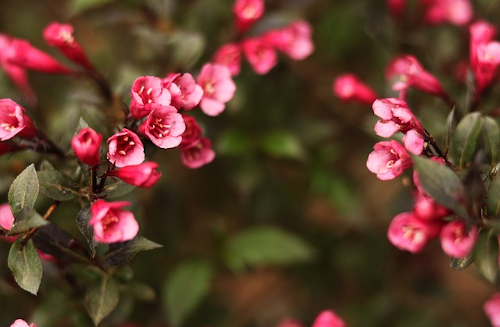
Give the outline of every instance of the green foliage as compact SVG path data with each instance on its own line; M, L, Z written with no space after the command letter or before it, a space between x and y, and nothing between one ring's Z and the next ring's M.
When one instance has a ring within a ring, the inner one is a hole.
M496 121L490 117L486 116L482 118L482 128L484 143L484 147L490 159L491 164L494 165L499 161L500 143L500 130L498 125Z
M78 193L72 186L74 182L70 177L58 171L54 170L44 170L37 172L38 182L39 180L40 193L49 198L54 200L61 201L68 201L73 199L77 197Z
M498 261L499 247L497 235L493 233L491 229L483 229L480 233L476 242L474 250L475 264L479 272L485 279L491 283L494 283L498 275L499 266Z
M490 182L488 191L487 200L487 204L488 214L491 216L499 216L500 214L500 174L497 174L494 179Z
M91 216L90 205L87 205L80 210L77 215L75 221L78 228L87 241L92 257L94 257L96 253L97 241L95 241L94 236L93 230L89 223Z
M17 216L14 224L12 228L8 234L11 235L15 235L23 233L28 231L33 228L38 227L49 224L46 220L44 220L42 216L37 213L33 208L25 207L19 212Z
M110 276L103 274L100 278L93 282L87 290L86 299L86 304L87 310L93 321L96 326L114 310L118 304L119 300L119 287L115 280Z
M121 243L115 243L111 244L108 253L103 257L102 262L102 266L107 268L108 267L122 265L128 263L138 252L150 250L162 247L160 244L153 242L142 236L135 237L133 240Z
M39 189L39 185L37 175L35 169L34 164L31 164L20 173L16 178L9 189L8 196L9 203L12 212L15 217L24 207L33 208L38 195Z
M281 158L301 160L305 159L305 152L300 142L296 137L296 136L288 132L282 131L277 131L265 135L261 142L262 149L269 155L276 158Z
M465 167L466 163L470 161L475 151L477 142L481 132L482 120L481 114L476 111L465 116L458 124L453 134L453 137L451 143L451 149L450 153L454 159L454 163L461 168Z
M15 280L21 288L33 294L37 295L42 278L43 270L39 256L31 240L30 240L24 244L22 236L16 240L16 241L11 247L8 258L8 266L12 272Z

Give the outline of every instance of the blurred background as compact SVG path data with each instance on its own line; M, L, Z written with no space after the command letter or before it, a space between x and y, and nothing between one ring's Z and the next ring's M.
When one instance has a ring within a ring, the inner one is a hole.
M452 78L455 65L468 56L468 31L452 25L424 26L418 19L414 1L400 23L393 21L383 0L266 0L266 13L249 34L258 34L300 18L312 24L315 53L303 61L293 61L281 54L278 65L265 75L256 75L246 61L235 81L238 90L222 115L212 118L192 111L216 149L216 161L195 171L182 165L179 150L146 149L147 157L160 163L163 179L150 190L137 190L118 198L133 201L133 210L141 225L139 234L165 247L138 254L129 267L122 267L118 273L123 282L119 307L100 326L134 323L140 326L188 326L261 327L276 326L285 318L294 318L308 327L320 311L333 308L350 326L441 327L489 326L481 306L495 289L475 273L473 266L461 272L449 268L450 259L442 253L438 240L431 242L419 255L401 251L391 245L385 236L391 218L399 212L410 211L413 203L408 185L410 175L382 183L365 168L366 159L377 139L372 129L376 120L370 106L341 102L332 93L332 80L341 73L353 72L385 98L394 95L383 77L386 64L394 55L403 52L414 54L458 100L463 97L463 87ZM66 63L63 57L44 43L41 32L51 21L68 22L75 27L75 35L100 73L107 78L116 94L129 104L131 83L139 76L152 75L162 77L171 72L190 72L195 76L204 63L210 61L215 49L233 39L232 0L20 0L3 3L0 13L0 32L24 39ZM17 288L5 263L0 269L0 325L7 326L17 317L36 322L38 327L92 326L84 307L84 293L75 292L60 276L64 273L78 276L79 266L63 267L44 262L44 278L37 298ZM62 147L69 151L69 143L81 116L95 129L104 129L106 108L102 108L98 92L89 81L32 73L28 76L39 101L37 107L24 106L39 126ZM435 137L440 140L449 107L428 95L413 91L409 97L412 108ZM0 157L0 199L6 203L8 187L17 174L30 162L41 163L38 155L26 152ZM73 223L79 204L64 203L52 218L77 238L83 239ZM495 24L495 3L484 0L474 2L475 14ZM4 74L0 74L0 96L23 103L22 97ZM9 243L0 243L0 261L6 262ZM45 208L50 202L40 198L39 207ZM56 167L60 164L49 158Z

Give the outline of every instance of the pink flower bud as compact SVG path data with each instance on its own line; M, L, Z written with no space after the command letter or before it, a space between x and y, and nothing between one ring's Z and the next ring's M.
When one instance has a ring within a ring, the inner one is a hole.
M484 303L483 309L485 313L488 317L492 326L495 327L500 327L500 293L494 293L489 300Z
M65 66L49 55L31 45L28 41L17 39L13 39L9 48L5 56L6 60L11 63L26 69L30 69L49 74L71 74L75 72Z
M265 74L277 64L277 55L275 49L264 40L266 39L262 38L255 37L253 38L245 39L242 43L242 47L243 51L253 70L258 74Z
M123 207L129 205L132 203L124 201L112 202L107 202L103 200L98 200L91 205L91 213L92 215L89 223L93 228L95 240L102 243L111 243L128 241L132 239L137 235L139 227L137 222L132 212L120 209Z
M317 317L314 322L313 321L312 327L344 327L346 326L344 321L337 315L333 311L329 310L325 310L327 311L322 311Z
M209 163L213 160L215 156L215 152L213 151L211 143L209 139L202 137L199 141L193 144L188 148L180 148L181 152L182 161L184 165L190 168L198 168Z
M10 99L0 99L0 140L3 141L10 139L17 135L24 138L30 138L37 135L37 131L29 117L25 113L25 109Z
M203 97L200 103L201 110L206 114L210 116L218 116L225 108L225 103L231 100L237 87L232 80L230 70L225 66L217 64L206 63L202 68L200 73L197 78L197 82L202 88L204 92Z
M235 24L236 28L239 33L243 33L253 26L254 23L261 18L264 12L264 0L236 0L233 6L233 12L235 16Z
M112 171L107 174L109 176L114 176L119 178L125 182L132 185L145 188L149 188L153 186L161 177L161 173L156 170L159 166L156 162L144 162L138 165L126 166L122 168Z
M425 7L425 13L424 13L426 22L430 24L437 24L447 22L458 26L462 26L468 23L473 18L473 10L468 0L437 0L433 1L426 1L424 5Z
M133 84L131 90L131 94L132 98L130 106L130 111L132 116L137 119L143 118L149 114L151 110L151 105L156 104L166 106L170 105L171 101L171 95L169 91L164 88L162 80L160 78L152 76L143 76L136 79Z
M133 132L124 128L121 132L117 133L110 137L107 141L108 144L109 142L107 159L117 167L122 167L132 165L137 165L143 162L145 158L144 147L139 137Z
M423 220L432 221L441 221L445 217L453 213L448 209L442 206L436 202L430 197L425 195L420 192L415 192L414 199L415 197L415 203L413 207L413 211L418 218Z
M152 105L152 110L144 121L140 126L139 131L146 136L157 146L164 149L176 147L181 143L182 139L181 135L185 130L185 124L181 114L177 112L176 108L172 106Z
M307 22L302 20L298 20L293 22L289 25L279 30L273 30L266 33L263 37L267 44L280 50L294 60L302 60L311 55L314 50L314 45L312 41L312 26Z
M72 138L71 143L72 147L75 154L82 163L92 166L98 166L101 162L100 148L102 143L102 135L90 128L83 128Z
M96 71L88 59L82 47L75 39L73 35L73 26L66 24L62 24L55 22L53 22L46 27L43 33L44 38L48 45L55 47L69 59L74 62L91 71Z
M182 115L186 128L182 135L182 140L179 146L183 148L189 148L200 140L202 136L202 132L200 127L195 118L191 116L186 115Z
M179 109L190 110L197 106L201 100L203 94L203 90L196 82L190 73L186 73L181 76L181 74L171 74L163 80L164 86L171 94L171 105Z
M477 238L477 226L472 226L468 232L467 227L465 221L456 219L449 222L443 227L440 234L441 244L443 251L448 255L453 257L460 258L465 257L472 249L474 245Z
M474 68L474 73L476 80L477 92L479 93L487 87L495 77L496 71L500 63L500 43L493 41L486 44L479 44L476 49L476 64Z
M240 73L241 65L241 48L238 44L234 43L229 43L220 47L215 53L213 59L214 63L217 64L223 65L229 68L231 75L234 76L238 75Z
M33 323L29 324L25 321L21 319L18 319L14 321L14 323L9 327L35 327L37 326Z
M15 219L8 203L3 203L5 204L0 204L0 227L4 229L5 230L11 230Z
M391 243L399 249L408 251L414 253L421 251L429 239L438 235L440 226L439 224L433 224L432 222L420 220L412 212L403 212L394 217L389 226L388 231L388 238Z
M369 154L366 165L369 170L373 173L375 173L380 180L391 180L401 175L404 170L412 166L411 158L403 146L396 141L392 140L390 141L384 141L374 144L374 151Z
M368 86L362 82L353 74L344 74L338 77L337 77L333 84L333 90L334 94L342 100L347 101L358 102L363 104L367 104L371 105L378 97L376 93Z

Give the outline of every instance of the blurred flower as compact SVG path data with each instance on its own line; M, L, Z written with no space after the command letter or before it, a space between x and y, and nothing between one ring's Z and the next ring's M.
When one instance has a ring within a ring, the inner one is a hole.
M488 317L493 327L500 327L500 293L494 293L489 300L484 303L483 309L485 313Z
M71 143L72 147L75 154L82 163L92 166L96 166L100 164L101 160L100 149L102 142L102 135L96 132L90 128L83 128L72 138Z
M33 323L29 324L25 321L21 319L18 319L14 321L14 323L9 327L35 327L37 326Z
M390 141L385 141L379 142L374 145L374 151L369 154L366 165L369 170L373 173L375 173L380 180L391 180L401 175L404 170L412 166L411 158L403 146L396 141L392 140Z
M303 327L303 326L300 322L293 319L287 318L286 318L279 323L277 327Z
M480 20L470 25L469 29L470 37L470 58L471 66L474 70L477 65L477 48L481 45L486 44L493 40L493 39L496 34L496 28L488 22Z
M164 79L163 80L163 84L166 89L168 89L171 94L171 105L179 109L190 110L199 104L203 95L203 90L196 82L190 73L186 73L181 76L181 74L171 74Z
M292 59L297 60L302 60L311 55L314 50L314 45L312 41L312 27L308 22L301 20L297 20L282 29L270 31L264 35L264 38L268 44L275 47L279 50L287 55Z
M264 13L264 0L236 0L233 6L233 11L235 18L235 27L239 33L243 33L253 26L254 23L261 18Z
M137 222L132 212L120 209L123 207L129 205L132 203L124 201L112 202L107 202L103 200L96 200L91 207L91 216L89 223L93 228L95 241L105 243L111 243L127 241L132 239L137 235L139 227Z
M238 75L240 73L241 65L241 48L238 44L234 43L229 43L220 47L215 53L213 59L214 63L224 65L229 68L231 75L234 76Z
M186 115L182 115L186 128L184 132L182 134L182 140L180 145L179 146L184 148L188 148L194 144L194 143L199 141L202 136L202 132L200 127L195 118L191 116Z
M473 10L471 5L468 0L422 0L425 10L424 16L427 23L433 24L437 24L445 22L460 26L467 24L473 18Z
M171 94L163 85L162 79L152 76L143 76L136 79L132 85L131 92L132 99L130 105L130 111L132 116L137 119L143 118L150 113L152 104L157 104L167 106L171 104Z
M15 219L10 208L10 205L7 203L3 203L5 204L0 204L0 227L4 229L5 230L11 230Z
M334 94L342 100L347 101L358 102L364 104L372 105L374 101L378 98L377 94L367 85L362 82L353 74L343 74L335 79L333 86L333 90Z
M182 139L181 135L185 129L185 124L181 114L177 110L174 106L164 106L154 104L156 105L151 106L152 110L144 122L140 125L139 130L141 133L145 135L157 146L164 149L176 147L181 143Z
M441 244L442 249L447 255L458 258L462 258L466 256L472 249L475 243L477 236L477 227L472 226L468 232L467 226L464 220L456 219L449 222L443 226L440 234Z
M337 315L332 311L330 310L325 310L320 313L315 320L312 325L312 327L344 327L346 326L344 321Z
M476 81L477 92L479 93L487 87L495 77L496 71L500 63L500 42L493 41L486 44L481 44L477 46L475 59L477 60L474 68L473 68Z
M414 194L414 202L413 211L417 217L423 220L436 221L440 220L445 217L453 213L448 209L444 207L439 204L432 198L418 191Z
M230 70L225 65L207 63L202 68L200 73L197 78L198 84L202 87L204 94L200 104L201 110L206 114L210 116L218 116L225 108L225 103L231 100L237 87L232 80Z
M394 217L389 226L387 235L390 242L399 249L408 251L414 253L421 251L429 239L438 235L441 225L418 219L413 212L403 212Z
M407 4L407 0L386 0L386 3L393 17L397 19L400 19L402 15Z
M190 168L198 168L211 162L215 157L215 153L212 147L210 140L206 138L202 137L197 142L193 143L187 148L183 147L180 148L182 161L184 165Z
M250 64L255 73L260 74L265 74L274 67L277 63L277 55L274 47L269 44L264 38L260 37L255 37L246 39L242 42L242 46L243 52L246 58Z
M156 162L144 162L138 165L131 165L115 170L111 171L106 174L109 176L114 176L119 178L125 182L132 185L145 188L149 188L153 186L161 177L161 173L156 170L159 166Z
M0 140L3 141L8 140L17 135L21 137L28 138L36 136L37 132L30 118L25 113L25 109L10 99L0 99Z
M137 165L143 162L145 158L144 147L139 137L133 132L123 127L122 131L111 136L107 141L108 144L109 142L107 159L117 167L122 167L130 165Z

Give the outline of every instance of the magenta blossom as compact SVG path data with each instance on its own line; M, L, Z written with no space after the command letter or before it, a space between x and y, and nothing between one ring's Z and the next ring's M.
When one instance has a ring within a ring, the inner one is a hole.
M432 24L437 24L447 22L455 25L462 26L470 22L473 16L473 11L469 0L426 0L421 2L423 2L425 9L425 13L424 13L426 22Z
M18 319L13 322L10 327L35 327L37 326L33 323L29 324L25 321L21 319Z
M30 138L36 136L37 132L30 118L25 113L25 109L10 99L0 99L0 141L8 140L17 135L24 138Z
M275 49L263 38L257 37L245 39L242 43L243 52L246 58L250 64L253 70L258 74L265 74L271 70L277 63L277 55Z
M476 80L477 92L479 93L490 84L495 77L496 72L498 67L500 63L500 42L493 41L486 44L481 44L477 46L477 52L475 56L476 60L476 64L474 68L474 73Z
M131 90L131 94L132 98L130 106L130 112L133 117L137 119L143 118L149 114L151 110L151 106L154 104L166 106L170 105L171 101L171 94L163 85L162 79L152 76L143 76L136 79L133 84Z
M222 46L216 51L214 55L213 60L215 64L220 64L228 67L232 76L236 76L240 73L241 65L241 47L236 43L229 43Z
M403 14L405 9L407 5L407 0L386 0L386 3L392 15L395 19L400 19Z
M100 152L100 148L102 143L102 135L96 132L90 128L83 128L72 138L71 143L73 150L78 159L85 164L92 166L96 166L100 164L101 160Z
M206 114L210 116L218 116L225 108L225 103L231 100L237 87L232 80L230 70L225 66L217 64L206 63L202 68L200 73L197 78L198 84L202 87L204 94L200 104L201 110Z
M122 167L130 165L137 165L143 162L145 158L144 147L139 137L133 132L124 128L121 132L117 133L110 137L107 141L108 144L109 142L107 159L117 167Z
M183 148L189 148L200 140L202 136L202 131L199 125L194 117L186 115L182 115L186 128L182 135L182 141L179 146Z
M314 45L312 41L312 26L307 22L302 20L298 20L293 22L289 25L279 30L274 30L267 33L264 37L268 43L295 60L302 60L311 55L314 50Z
M177 112L176 108L172 106L153 105L152 110L145 121L140 126L139 131L146 136L157 146L164 149L176 147L182 142L182 134L185 130L185 124L181 114Z
M312 327L346 327L345 323L336 313L331 310L325 310L320 313L315 320L312 325Z
M453 213L448 209L444 207L439 204L432 198L418 191L416 191L414 196L415 202L413 207L413 211L418 218L423 220L434 221L441 221L445 217Z
M440 224L435 224L431 222L418 219L412 212L403 212L394 217L389 226L388 231L388 238L391 243L399 249L408 251L414 253L421 251L429 239L438 235L440 228Z
M145 188L149 188L153 186L161 177L161 173L156 170L159 166L156 162L144 162L138 165L130 165L107 173L108 176L112 176L117 177L129 184L136 186Z
M190 73L186 73L181 76L181 74L171 74L163 80L164 87L168 89L171 94L171 105L179 109L190 110L199 104L203 95L203 90L196 82Z
M463 220L456 219L449 222L445 225L443 227L440 234L441 244L442 249L447 255L458 258L462 258L466 256L472 249L475 243L477 236L478 231L476 226L472 226L468 231L467 226Z
M469 29L470 37L470 61L472 69L476 71L477 61L477 48L481 45L487 44L492 41L496 34L496 28L488 22L484 21L478 21L470 25Z
M184 147L180 148L182 161L184 165L190 168L198 168L211 162L215 157L215 153L212 147L210 140L206 138L202 137L197 142L190 145L189 147L185 148Z
M378 97L376 93L367 85L362 82L353 74L343 74L335 79L333 86L333 90L334 94L342 100L347 101L358 102L363 104L367 104L371 105Z
M4 229L5 230L11 230L15 219L8 203L3 203L5 204L0 204L0 227Z
M132 239L137 235L139 227L137 222L132 212L120 209L123 207L129 205L132 203L124 201L112 202L107 202L103 200L96 200L91 207L91 216L89 223L93 228L95 240L102 243L111 243L128 241Z
M264 0L236 0L233 6L233 11L235 18L235 24L236 28L239 33L243 33L253 26L254 23L261 18L264 12Z
M374 151L369 154L366 165L369 170L373 173L375 173L380 180L391 180L401 175L404 170L412 166L411 158L403 146L401 146L397 141L391 140L389 141L385 141L379 142L374 145Z
M500 327L500 293L494 293L488 301L484 303L483 309L485 313L488 317L492 326L495 327Z

